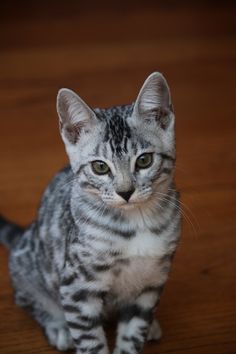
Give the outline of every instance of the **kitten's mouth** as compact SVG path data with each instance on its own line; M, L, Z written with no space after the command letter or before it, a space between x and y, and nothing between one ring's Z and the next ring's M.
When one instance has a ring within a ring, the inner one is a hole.
M140 203L132 201L127 201L129 202L123 201L125 202L121 201L123 202L113 203L115 202L109 203L109 202L107 203L108 207L111 207L124 210L128 210L133 209L139 205L140 205Z
M149 203L152 199L153 194L140 198L131 198L127 201L121 198L118 200L104 200L108 207L114 208L125 211L132 210L142 207L145 207L145 205L149 204Z
M126 209L135 208L133 207L137 206L137 202L133 202L131 201L129 202L125 202L123 203L118 207Z
M130 201L126 202L124 201L123 203L115 205L114 206L122 210L127 211L137 209L144 206L150 198L149 197L147 201L147 199L140 201L142 200L138 201Z

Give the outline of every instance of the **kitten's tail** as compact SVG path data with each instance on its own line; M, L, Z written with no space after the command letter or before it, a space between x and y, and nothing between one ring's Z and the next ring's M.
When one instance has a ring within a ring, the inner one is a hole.
M14 247L18 240L20 235L23 233L24 229L19 226L15 224L10 222L4 218L0 215L0 243L4 244L9 249Z

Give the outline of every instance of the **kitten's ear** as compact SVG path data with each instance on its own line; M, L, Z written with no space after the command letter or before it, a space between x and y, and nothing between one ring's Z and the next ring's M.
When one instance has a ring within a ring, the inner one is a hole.
M91 127L95 123L96 119L96 115L82 99L75 93L71 90L63 88L59 90L57 97L57 111L59 116L60 124L60 129L63 140L66 144L70 144L75 145L77 142L80 136L82 128L87 127Z
M156 120L162 129L167 129L173 119L173 110L171 100L170 91L166 80L162 74L158 72L154 72L147 78L142 87L139 93L136 101L134 107L133 115L136 117L141 118L148 121Z

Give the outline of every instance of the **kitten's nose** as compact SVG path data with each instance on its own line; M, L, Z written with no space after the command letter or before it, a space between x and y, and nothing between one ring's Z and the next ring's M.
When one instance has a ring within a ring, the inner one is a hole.
M128 202L135 189L131 189L127 191L122 191L116 193L119 195L125 200Z

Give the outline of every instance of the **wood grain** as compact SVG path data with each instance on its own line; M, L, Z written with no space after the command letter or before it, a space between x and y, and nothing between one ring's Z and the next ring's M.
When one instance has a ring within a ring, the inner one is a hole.
M177 118L177 182L182 194L184 220L182 240L174 264L173 270L157 313L163 328L164 336L160 343L151 343L145 346L144 354L172 353L177 354L236 354L236 291L235 270L236 197L235 90L236 29L235 24L235 7L229 2L192 1L99 2L57 1L48 2L1 2L0 7L0 135L0 212L24 226L33 219L42 191L53 174L65 164L67 160L59 135L55 104L56 91L61 87L73 88L92 106L107 106L129 102L134 100L143 81L150 72L158 70L165 74L170 84ZM0 275L1 279L0 302L0 354L57 353L48 344L37 324L15 305L7 267L7 251L0 247ZM114 330L109 329L109 339L114 340Z

